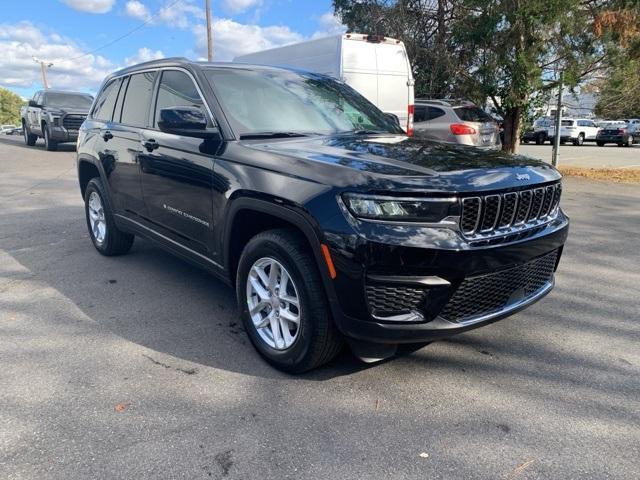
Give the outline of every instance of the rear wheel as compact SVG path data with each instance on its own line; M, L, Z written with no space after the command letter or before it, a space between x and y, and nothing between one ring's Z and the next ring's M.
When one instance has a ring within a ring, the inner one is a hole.
M601 141L598 141L596 142L597 146L602 147L606 144L605 143Z
M37 140L37 135L31 134L27 125L26 122L23 122L23 133L25 144L29 146L34 146Z
M85 207L86 219L90 237L95 247L101 255L110 256L115 256L127 253L130 249L134 240L134 235L119 230L115 223L112 209L101 182L99 178L93 178L88 184L85 193Z
M575 146L582 146L584 142L584 134L580 133L577 138L573 142Z
M45 145L45 149L48 151L56 151L58 145L56 141L52 140L50 136L49 127L45 124L43 124L43 132Z
M628 147L632 147L633 145L633 137L630 135L627 139L625 146Z
M536 138L536 143L537 145L541 145L544 144L545 140L545 135L542 133L540 133Z
M244 327L254 347L267 361L280 370L292 373L300 373L317 367L331 360L341 349L343 341L332 320L319 273L305 241L288 229L265 231L249 241L240 258L236 281L237 300Z

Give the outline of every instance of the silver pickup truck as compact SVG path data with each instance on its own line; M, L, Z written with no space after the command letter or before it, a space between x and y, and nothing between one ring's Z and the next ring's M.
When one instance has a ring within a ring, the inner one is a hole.
M36 93L21 110L21 118L25 143L30 146L34 146L39 136L45 140L45 148L49 151L55 151L59 143L76 141L79 129L87 116L91 107L93 99L91 95L84 93L50 90L43 90Z

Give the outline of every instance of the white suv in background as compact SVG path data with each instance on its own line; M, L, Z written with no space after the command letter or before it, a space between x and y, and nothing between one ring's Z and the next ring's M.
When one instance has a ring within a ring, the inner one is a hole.
M589 119L579 119L566 118L561 120L560 141L563 142L571 142L577 146L581 145L586 141L596 141L596 137L599 129L595 122ZM548 128L548 136L552 143L555 136L555 124Z

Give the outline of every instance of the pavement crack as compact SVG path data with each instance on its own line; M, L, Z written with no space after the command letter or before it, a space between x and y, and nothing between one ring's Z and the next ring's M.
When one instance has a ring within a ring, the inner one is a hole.
M197 373L197 368L185 368L177 367L164 363L153 358L145 354L141 355L146 358L155 365L160 366L166 369L174 370L188 375L193 375Z

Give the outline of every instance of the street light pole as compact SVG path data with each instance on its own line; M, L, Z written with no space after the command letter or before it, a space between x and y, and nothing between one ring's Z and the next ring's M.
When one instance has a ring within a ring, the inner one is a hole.
M53 63L48 63L38 59L36 57L32 57L34 61L35 62L40 64L42 80L43 85L45 90L49 88L47 80L47 76L46 74L47 68L53 67Z
M559 74L559 87L557 107L556 111L555 126L555 132L553 149L552 158L552 164L554 167L558 164L560 140L562 113L563 82L563 74L562 70Z
M212 36L211 13L211 4L210 0L206 0L206 12L207 34L207 38L208 60L210 63L213 59L213 40Z

